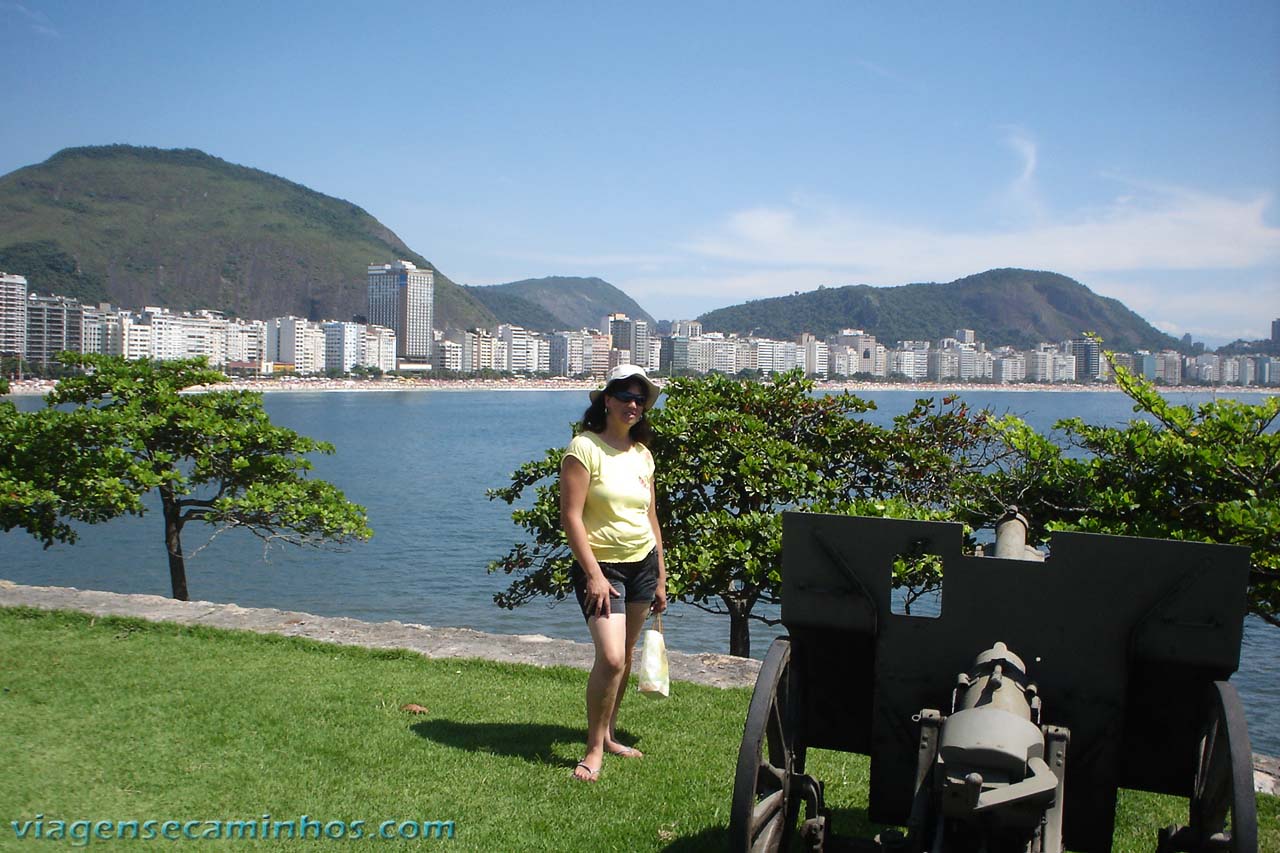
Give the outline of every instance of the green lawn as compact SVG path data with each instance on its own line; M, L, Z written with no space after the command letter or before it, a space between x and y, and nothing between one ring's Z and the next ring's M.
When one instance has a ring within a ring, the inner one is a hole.
M648 755L642 760L609 759L597 785L574 783L569 774L582 749L584 673L472 661L430 661L412 653L372 651L269 636L23 609L0 609L0 851L65 847L71 843L18 842L14 827L42 816L46 835L55 821L297 821L304 815L323 824L360 821L365 840L301 844L296 840L205 841L196 849L429 848L492 850L700 850L724 848L733 769L750 692L678 684L665 702L631 696L623 710L623 730ZM809 762L836 810L836 831L852 829L865 802L867 760L859 756L813 751ZM1152 850L1155 827L1181 819L1185 803L1133 793L1122 801L1116 850ZM453 840L381 840L372 837L384 821L454 821ZM1280 801L1267 797L1260 803L1266 850L1280 850ZM158 837L155 841L89 840L87 846L118 850L173 847ZM430 712L418 717L401 710L403 703L423 704Z

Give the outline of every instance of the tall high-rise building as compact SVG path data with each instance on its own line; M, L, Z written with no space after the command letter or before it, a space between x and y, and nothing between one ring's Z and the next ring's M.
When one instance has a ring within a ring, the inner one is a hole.
M45 297L33 293L28 296L26 307L27 328L26 333L26 361L46 367L55 362L58 353L64 351L83 352L83 339L82 330L83 316L82 307L77 300L55 295Z
M0 272L0 356L25 357L26 351L27 317L27 281L24 276Z
M1271 339L1272 343L1280 344L1280 318L1272 320L1271 329Z
M428 269L419 270L413 263L401 259L388 264L369 264L368 269L368 322L392 329L396 335L398 357L411 361L427 361L431 359L434 329L434 272Z
M1097 379L1103 372L1102 367L1103 363L1101 346L1096 339L1083 337L1070 340L1069 352L1075 359L1075 378L1079 381L1088 381Z

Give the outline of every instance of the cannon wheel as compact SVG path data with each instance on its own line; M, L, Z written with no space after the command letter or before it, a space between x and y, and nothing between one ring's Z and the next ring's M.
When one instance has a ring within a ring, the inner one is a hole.
M774 640L761 666L749 707L737 764L729 830L731 850L740 853L785 850L796 823L801 800L794 788L795 775L803 773L805 748L798 738L798 686L796 674L790 664L791 643L787 637Z
M1190 828L1205 849L1214 846L1214 837L1225 832L1229 840L1228 849L1237 853L1254 853L1257 849L1256 801L1253 783L1252 757L1243 708L1235 688L1227 682L1220 681L1213 684L1209 713L1201 742L1199 758L1191 802Z
M1227 682L1217 681L1212 686L1206 720L1199 746L1194 784L1190 800L1190 826L1181 829L1171 828L1162 832L1159 850L1198 851L1225 850L1234 853L1257 853L1257 823L1251 751L1242 704L1234 687Z

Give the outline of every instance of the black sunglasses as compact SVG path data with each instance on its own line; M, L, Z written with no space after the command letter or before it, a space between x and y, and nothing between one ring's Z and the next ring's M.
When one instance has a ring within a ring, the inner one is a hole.
M647 401L647 395L626 391L620 391L610 394L615 398L625 403L630 402L636 403L642 405Z

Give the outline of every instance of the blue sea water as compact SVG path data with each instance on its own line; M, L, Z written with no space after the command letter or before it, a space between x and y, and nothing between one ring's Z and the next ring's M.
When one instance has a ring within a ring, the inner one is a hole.
M459 626L500 633L535 633L586 641L586 631L573 603L538 601L511 612L495 607L492 596L506 587L509 578L485 572L486 563L502 555L518 537L506 503L486 499L484 490L504 485L514 468L566 442L587 401L581 391L407 391L267 394L265 405L274 421L337 446L335 455L315 457L315 474L339 485L349 498L367 507L374 538L342 552L265 546L246 532L228 532L209 541L203 527L188 527L184 536L191 598L377 620L395 620L440 626ZM80 542L45 549L21 532L0 533L0 576L16 582L168 595L170 590L158 512L81 529ZM1280 755L1280 631L1251 618L1247 623L1240 672L1232 678L1244 697L1255 751ZM1043 431L1062 417L1078 416L1094 424L1121 424L1132 417L1129 398L1111 392L962 392L970 405L1018 414ZM686 652L728 651L727 619L677 604L665 621L669 647ZM909 408L919 394L901 389L862 392L879 407L868 415L882 424ZM758 657L781 630L753 624L752 650ZM1205 394L1176 394L1175 403L1207 400ZM39 398L16 398L22 408L40 407ZM1261 395L1233 394L1255 402Z

